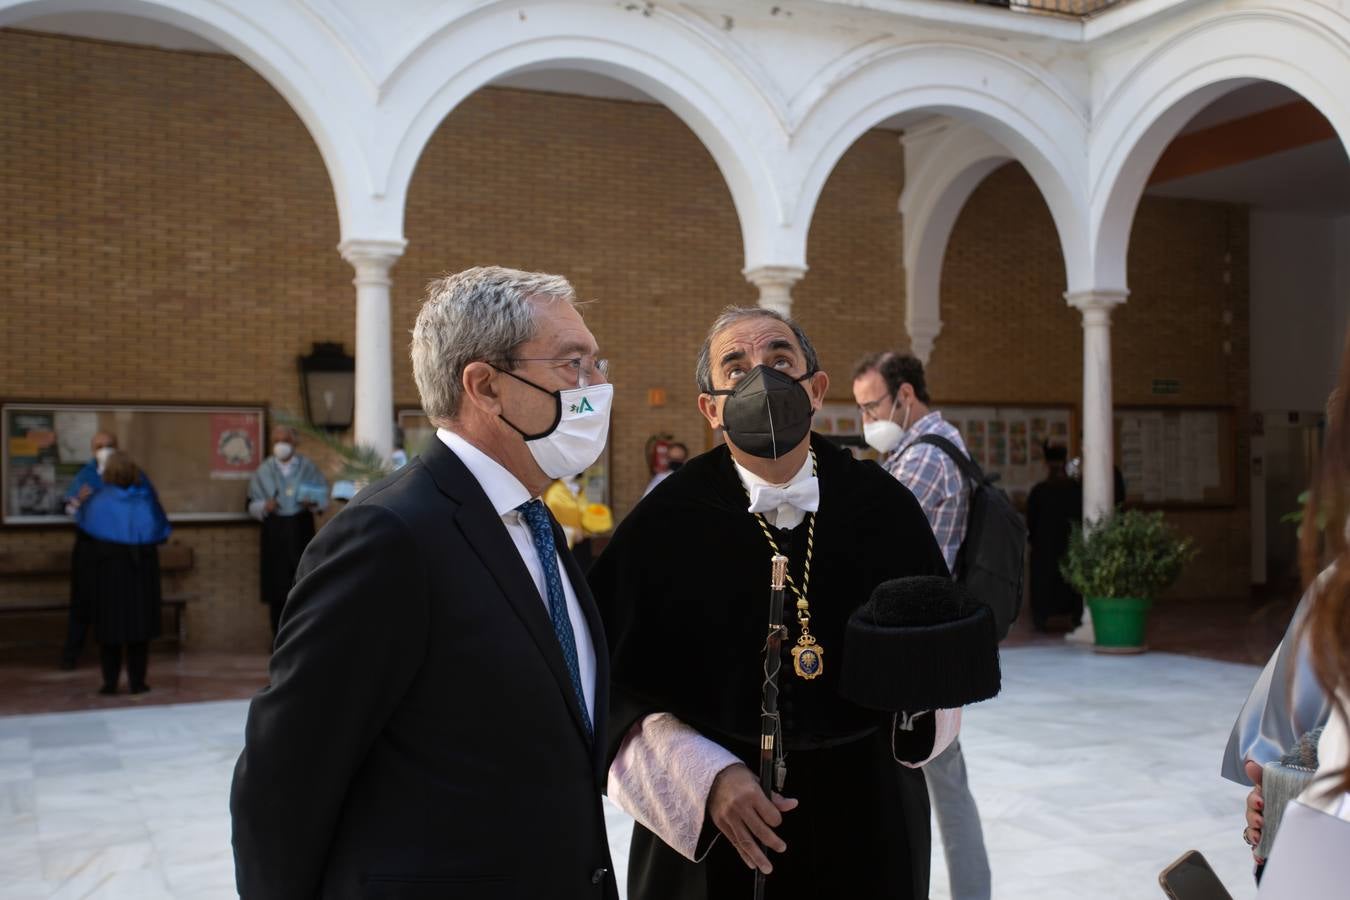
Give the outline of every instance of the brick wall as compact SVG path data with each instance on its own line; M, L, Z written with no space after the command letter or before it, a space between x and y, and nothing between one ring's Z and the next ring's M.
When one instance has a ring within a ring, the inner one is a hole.
M0 265L7 295L0 307L0 398L254 402L299 410L295 357L319 339L353 343L353 273L334 250L339 237L333 195L320 155L298 118L260 77L229 56L164 51L0 30L0 142L7 162L0 170ZM753 303L757 293L742 277L743 247L732 202L713 160L676 116L656 106L493 89L476 93L445 121L424 154L411 187L406 226L409 248L393 272L394 390L399 406L419 403L406 356L407 338L427 279L484 262L564 272L591 301L584 315L614 364L617 392L612 451L616 512L631 508L647 478L640 451L648 434L666 430L701 450L707 433L694 405L693 358L707 325L723 305ZM982 185L957 227L944 276L944 329L933 358L933 381L942 399L1079 401L1081 334L1076 313L1063 307L1063 269L1049 215L1024 173L1010 166ZM873 132L851 148L827 184L813 220L809 275L795 288L796 309L835 378L830 397L849 400L849 365L864 350L904 343L900 221L895 209L902 182L902 154L894 134ZM1211 265L1222 206L1146 203L1135 242L1134 297L1117 316L1118 397L1147 387L1161 352L1169 371L1216 403L1245 389L1245 295L1229 366L1194 353L1215 305L1196 268ZM193 646L258 650L268 643L265 611L256 601L256 532L251 526L180 526L174 537L196 549L197 567L170 588L202 594L187 620ZM67 547L65 530L0 530L0 550ZM1178 336L1157 333L1145 313L1166 309ZM62 594L65 586L0 584L0 598L40 589ZM1245 237L1237 243L1234 284L1245 284ZM648 387L666 388L665 408L647 407Z
M1243 207L1145 196L1138 210L1128 258L1131 295L1113 314L1112 342L1114 399L1118 404L1234 406L1237 410L1237 507L1229 509L1169 513L1177 527L1196 538L1202 552L1172 593L1179 595L1245 596L1249 581L1248 415L1249 393L1247 218ZM1082 391L1082 315L1064 302L1065 272L1051 217L1028 173L1012 163L993 173L974 193L954 228L942 274L942 333L936 341L929 372L931 391L938 400L953 402L1062 403L1080 408ZM1153 378L1179 379L1182 393L1160 397L1151 394ZM1225 324L1224 310L1231 311L1231 324Z
M231 58L0 31L0 146L5 147L0 183L6 214L0 217L0 265L6 295L0 305L0 397L38 400L258 402L285 409L301 409L295 359L319 339L354 342L352 271L334 250L339 237L335 200L321 156L298 117L262 78ZM196 550L196 570L169 587L203 596L187 613L191 640L199 647L264 649L270 638L265 609L257 601L255 528L183 525L174 536ZM68 547L67 531L10 529L0 532L0 549ZM66 592L60 581L0 584L8 596Z

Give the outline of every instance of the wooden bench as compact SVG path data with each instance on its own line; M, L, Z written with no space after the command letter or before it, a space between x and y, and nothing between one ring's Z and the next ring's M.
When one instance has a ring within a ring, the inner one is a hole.
M60 577L70 578L71 551L66 549L59 551L34 551L0 552L0 580L22 582L37 581ZM44 597L39 599L0 599L0 615L68 614L69 609L68 597L56 598ZM192 569L195 559L191 546L170 542L158 548L161 574L181 574ZM162 598L162 606L173 612L173 637L181 647L186 638L186 620L184 614L185 605L197 599L196 595L188 593L165 593Z

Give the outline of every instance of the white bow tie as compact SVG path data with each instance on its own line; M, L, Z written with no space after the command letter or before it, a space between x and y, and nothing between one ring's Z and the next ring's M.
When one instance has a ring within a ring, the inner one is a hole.
M785 487L762 484L752 484L750 490L750 504L748 513L761 513L774 511L783 506L788 506L806 513L815 513L819 508L819 484L817 476L810 476Z

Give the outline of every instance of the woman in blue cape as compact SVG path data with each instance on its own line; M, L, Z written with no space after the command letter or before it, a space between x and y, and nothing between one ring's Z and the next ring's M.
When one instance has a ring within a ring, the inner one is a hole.
M73 576L90 599L90 616L101 651L103 685L99 693L116 694L125 646L129 692L145 693L149 641L160 634L161 585L157 545L167 540L171 527L154 491L129 456L118 451L104 464L103 486L77 510L77 524L93 542Z

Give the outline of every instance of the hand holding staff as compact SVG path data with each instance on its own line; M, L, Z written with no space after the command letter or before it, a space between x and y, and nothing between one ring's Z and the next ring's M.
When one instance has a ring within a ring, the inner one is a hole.
M782 814L796 808L798 800L785 798L772 791L776 757L781 762L781 744L777 714L777 675L781 665L782 619L787 559L782 556L781 573L778 565L774 566L775 577L771 586L771 625L766 638L764 705L762 709L762 733L768 726L771 716L773 743L769 753L769 781L764 781L764 751L761 749L761 779L757 778L746 765L738 763L722 770L714 780L708 797L708 816L749 868L756 869L758 880L773 871L765 849L781 853L787 849L785 843L773 832L782 822ZM762 885L756 889L759 897L763 889Z

